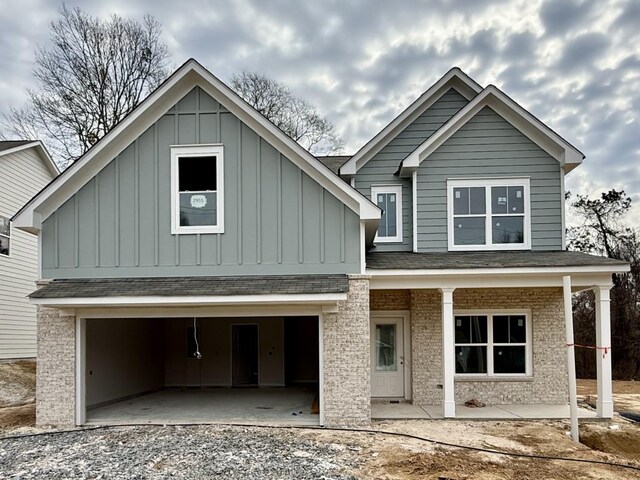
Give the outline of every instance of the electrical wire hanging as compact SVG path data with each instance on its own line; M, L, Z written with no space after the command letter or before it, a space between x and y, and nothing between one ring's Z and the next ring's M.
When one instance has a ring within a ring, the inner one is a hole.
M197 319L195 316L193 319L193 325L194 339L196 346L196 350L194 353L194 357L198 359L198 360L202 359L202 355L200 351L199 350L199 343L197 337Z

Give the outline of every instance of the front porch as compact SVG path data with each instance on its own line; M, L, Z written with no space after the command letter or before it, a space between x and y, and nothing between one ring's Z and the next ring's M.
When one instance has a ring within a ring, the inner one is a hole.
M473 408L462 405L456 405L455 418L470 420L514 420L533 419L558 420L570 418L570 408L568 404L546 405L548 404L520 405L510 404L512 405L494 405L477 408ZM442 405L428 405L405 403L372 403L371 412L372 420L445 419ZM584 408L578 408L578 419L594 419L598 417L595 411Z
M369 255L368 272L371 276L372 419L395 418L449 418L484 419L569 418L575 405L575 370L573 364L573 337L571 293L587 289L595 290L597 343L600 350L594 352L598 369L598 399L596 412L578 409L575 416L582 418L611 418L613 414L611 398L610 305L611 272L624 270L625 266L609 264L610 260L583 256L568 252L544 252L520 254L509 252L494 266L495 255L489 253L436 255L403 253ZM398 359L396 363L389 360L390 338L397 338ZM476 399L490 406L480 408L464 408L465 401ZM392 318L396 318L396 333L391 332ZM403 377L395 372L404 371L404 391L400 389ZM398 319L402 315L405 319L403 329ZM400 269L390 269L387 261Z

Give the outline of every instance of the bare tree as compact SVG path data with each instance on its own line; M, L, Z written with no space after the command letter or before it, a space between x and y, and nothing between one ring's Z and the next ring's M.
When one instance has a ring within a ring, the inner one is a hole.
M613 189L595 198L579 195L571 206L580 219L580 226L568 229L569 249L599 254L629 262L632 270L625 274L614 274L611 295L611 312L613 378L619 379L640 379L640 238L639 233L624 224L624 219L631 206L631 200L624 192ZM585 291L575 294L573 304L576 343L591 345L595 345L595 299L592 291ZM593 378L595 374L595 359L593 351L579 349L576 353L577 373L584 378Z
M293 94L287 86L264 75L256 73L244 71L231 77L231 86L241 97L298 143L314 154L332 154L339 153L343 147L344 142L336 132L333 124L321 115L315 106Z
M152 16L145 16L142 22L114 15L105 20L90 15L78 8L69 9L64 5L60 11L60 18L50 25L50 46L37 49L34 74L38 83L37 89L27 91L28 99L26 106L12 109L3 122L4 137L37 138L44 140L62 165L78 158L108 132L132 110L167 76L168 48L161 39L161 25Z

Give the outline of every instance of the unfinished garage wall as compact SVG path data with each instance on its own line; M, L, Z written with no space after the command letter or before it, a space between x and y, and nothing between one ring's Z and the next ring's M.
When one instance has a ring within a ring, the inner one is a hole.
M454 310L490 310L531 309L533 361L533 375L529 377L462 379L455 379L455 402L461 404L473 397L488 404L555 404L566 403L568 399L567 364L564 336L563 300L561 288L505 288L501 289L457 289L454 293ZM442 340L441 295L438 290L412 290L411 295L411 322L413 369L413 398L415 403L428 404L442 404Z
M319 346L318 337L318 317L286 317L285 320L285 380L287 385L296 384L317 384L319 381L319 359L318 350Z
M165 319L164 341L165 357L165 385L173 387L182 386L222 386L227 387L232 385L231 329L233 324L257 324L259 337L259 386L284 386L284 323L282 317L265 317L261 318L197 318L198 337L202 356L200 360L187 356L187 329L193 325L193 318L183 319Z
M162 319L91 319L86 321L86 402L88 407L129 396L156 390L163 387L164 379L162 344Z

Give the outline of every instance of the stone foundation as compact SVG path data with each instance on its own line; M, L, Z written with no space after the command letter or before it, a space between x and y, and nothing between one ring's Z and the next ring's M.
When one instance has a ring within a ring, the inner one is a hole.
M75 417L75 316L66 314L58 309L38 306L37 313L37 361L36 384L36 425L41 426L45 425L62 426L72 426L76 424Z

